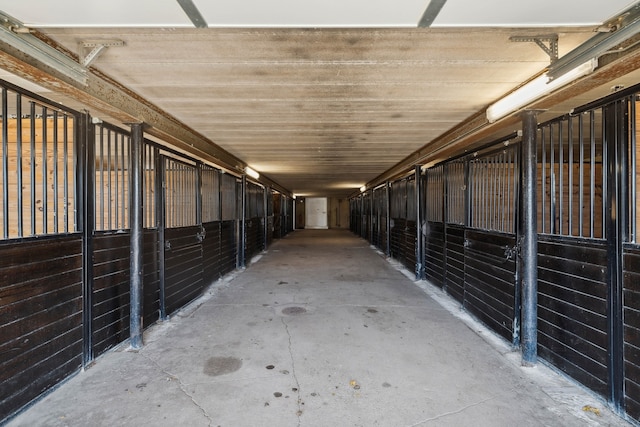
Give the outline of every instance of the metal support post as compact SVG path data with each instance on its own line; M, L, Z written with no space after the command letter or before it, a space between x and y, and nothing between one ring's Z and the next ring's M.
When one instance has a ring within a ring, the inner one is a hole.
M423 196L422 198L423 189L421 173L421 165L415 165L415 190L416 224L416 245L415 249L416 257L416 279L421 280L425 278L424 259L424 244L426 231L425 222L423 216Z
M245 260L246 252L246 208L247 202L246 198L247 182L246 175L243 174L241 180L241 209L240 228L238 259L238 267L242 268L246 267L246 258Z
M390 202L391 204L390 197L390 183L388 180L385 184L386 213L386 244L385 255L390 258L391 254L391 221L390 214L391 216Z
M78 222L83 234L83 356L83 367L88 366L93 360L93 235L95 220L95 208L94 204L95 194L94 182L95 178L95 142L94 127L91 122L91 117L86 113L82 113L76 124L79 137L76 142L76 152L78 156L75 173L78 178L76 200L82 201L82 209L78 215Z
M131 183L130 207L129 211L131 232L130 241L130 346L134 349L140 349L143 345L143 267L144 263L143 258L143 160L143 123L136 123L131 125L130 185Z
M522 286L522 365L527 366L534 366L537 361L537 221L536 196L537 174L537 112L529 110L522 113L522 126L523 130L522 145L522 167L521 200L520 215L521 225L520 229L522 233L521 240Z
M604 124L605 131L606 175L607 190L606 195L606 209L605 230L607 241L607 253L608 293L607 298L608 308L607 312L609 358L608 369L608 398L617 411L621 411L624 404L624 359L623 282L623 243L628 240L629 223L628 212L629 201L628 196L629 192L628 187L628 152L628 105L626 101L609 104L605 109Z

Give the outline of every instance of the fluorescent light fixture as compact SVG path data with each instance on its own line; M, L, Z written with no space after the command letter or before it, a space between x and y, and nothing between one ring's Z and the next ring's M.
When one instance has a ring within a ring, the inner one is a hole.
M486 115L489 122L492 123L526 106L540 98L572 82L579 78L589 74L597 67L597 59L593 58L553 80L549 81L549 77L546 73L532 80L523 86L517 89L490 106L486 111Z
M360 187L360 191L363 192L365 192L367 188L366 189L366 185L364 185Z
M259 180L260 175L258 172L251 168L252 167L247 166L246 168L245 166L245 173L249 176L257 180L258 178Z
M4 22L0 27L0 41L8 44L27 55L32 57L47 66L84 85L87 85L87 81L86 68L76 62L71 58L53 48L30 33L28 28L0 12L0 19Z

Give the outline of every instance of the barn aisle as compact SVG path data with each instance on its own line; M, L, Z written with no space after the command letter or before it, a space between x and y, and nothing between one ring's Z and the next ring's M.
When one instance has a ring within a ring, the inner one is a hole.
M362 240L345 231L329 230L299 230L280 240L244 271L236 272L215 284L201 299L182 310L170 320L147 330L144 349L134 353L123 346L97 359L93 367L77 375L11 421L8 426L280 426L544 426L627 425L596 398L542 366L527 368L519 367L519 355L477 323L468 320L442 292L423 283L414 283Z

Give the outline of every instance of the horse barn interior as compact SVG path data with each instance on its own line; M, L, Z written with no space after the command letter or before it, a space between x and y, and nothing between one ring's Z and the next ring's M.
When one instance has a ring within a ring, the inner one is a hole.
M172 322L215 287L224 294L244 289L237 281L256 273L254 297L269 284L258 275L290 269L264 299L286 286L291 295L300 295L311 257L326 262L314 278L330 290L332 275L363 251L376 255L345 273L336 301L350 301L356 288L368 289L343 310L361 310L367 318L402 312L384 299L373 301L379 259L409 273L383 289L411 292L413 304L426 304L430 294L446 300L516 355L519 370L547 369L588 392L622 423L640 424L640 148L638 141L640 81L640 4L626 0L581 0L522 2L507 0L306 1L148 0L128 2L0 0L0 72L1 104L0 165L0 423L18 422L47 401L116 358L146 354L147 334ZM346 378L348 391L312 392L301 371L311 353L294 356L295 344L324 349L336 342L352 357L388 357L401 347L381 349L404 333L417 336L450 316L406 318L393 334L371 343L338 326L299 334L303 317L280 317L292 367L279 372L296 374L291 425L375 425L421 425L478 409L487 398L429 416L425 384L401 388L420 400L405 410L383 412L380 400L394 380L370 395L362 379ZM241 324L217 301L201 312L222 320L215 334L201 330L195 342L232 352L221 337ZM449 363L461 355L426 337L413 340ZM282 400L260 403L260 411L272 410L272 422L230 421L224 425L290 425L273 410ZM340 397L355 399L340 422L328 422L336 413L311 401L322 398L326 408ZM318 317L328 307L291 306L288 313L317 316L314 325L330 324L332 316ZM235 306L237 314L246 306L256 316L275 305L301 301L279 299ZM41 425L89 425L59 414ZM216 420L213 400L199 405L211 425L222 425ZM487 370L501 382L502 368L493 370L475 361L475 376ZM150 421L161 403L136 408ZM142 381L126 390L131 399L149 388ZM489 422L473 425L535 425L532 418L511 423ZM215 386L237 390L232 373ZM80 389L66 404L83 409L75 400L89 393ZM520 411L515 406L509 412L540 416L542 409ZM476 326L447 335L459 341ZM200 397L180 382L192 405ZM420 365L398 361L396 373ZM376 332L371 318L359 334ZM105 417L124 408L124 403L104 411ZM250 417L246 407L235 407L238 416ZM418 296L414 283L430 290ZM475 348L488 343L474 335ZM328 253L347 254L328 262ZM337 358L332 370L349 362ZM366 398L375 410L362 410ZM356 341L362 351L349 350Z

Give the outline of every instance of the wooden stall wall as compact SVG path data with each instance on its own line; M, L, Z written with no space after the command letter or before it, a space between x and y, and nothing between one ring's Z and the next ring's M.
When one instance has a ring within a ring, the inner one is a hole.
M541 356L586 386L602 395L606 395L607 383L608 344L607 339L607 286L606 261L607 253L605 243L564 241L541 236L538 245L538 351Z
M199 237L201 230L200 226L190 226L186 227L174 228L165 230L165 305L167 314L170 315L199 296L204 289L203 270L203 257L202 244Z
M67 377L80 370L82 363L83 344L82 303L82 240L77 234L29 241L10 241L0 243L0 350L0 422Z
M625 399L624 403L627 413L636 420L640 420L640 247L628 245L625 249L623 266L624 272L623 284L624 288L623 294L624 308L624 345Z
M463 302L465 295L465 227L457 225L447 225L446 234L446 258L438 260L446 266L444 285L445 291L459 302Z
M93 335L92 339L94 356L98 356L129 337L129 326L130 298L129 294L130 266L130 233L109 233L96 235L93 240L93 271L94 275L92 292L93 312L92 327Z
M511 251L515 244L516 236L468 229L465 234L466 245L465 252L465 272L464 303L465 308L509 342L513 340L513 332L515 297L516 253Z

